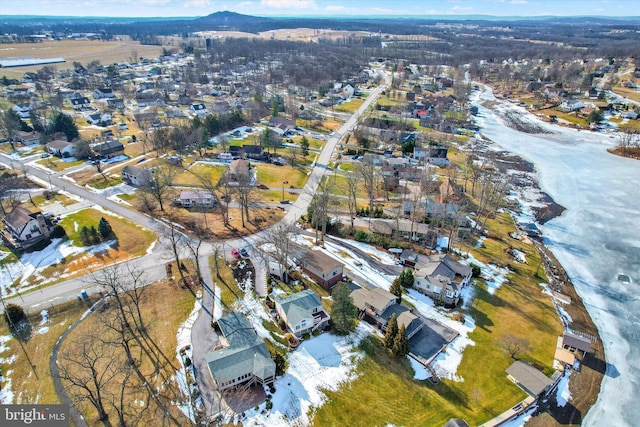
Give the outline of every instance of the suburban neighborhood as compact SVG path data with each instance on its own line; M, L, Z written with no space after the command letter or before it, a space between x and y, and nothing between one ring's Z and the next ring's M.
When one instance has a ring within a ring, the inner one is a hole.
M0 404L64 403L74 425L522 425L530 419L545 425L577 424L594 402L607 368L602 340L565 270L547 247L540 227L565 210L539 188L533 163L496 148L477 123L492 111L505 131L544 136L560 128L617 141L606 154L637 159L640 70L633 55L576 55L556 44L546 57L474 57L463 64L407 50L433 40L381 31L341 31L323 39L319 28L294 41L291 31L253 39L211 30L151 36L156 57L139 56L134 47L116 60L52 62L33 71L2 65L0 84L0 198L1 217L0 280L5 325L0 333ZM77 43L111 43L105 32L64 34L54 29L38 37L7 33L1 43L14 46ZM213 16L242 27L245 15ZM596 396L570 389L570 379ZM477 28L460 23L449 28L475 32ZM485 28L502 34L503 26Z

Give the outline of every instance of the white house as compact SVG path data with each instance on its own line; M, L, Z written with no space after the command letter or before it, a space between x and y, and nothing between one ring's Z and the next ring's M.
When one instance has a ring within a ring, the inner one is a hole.
M13 106L13 110L16 112L20 118L24 119L28 119L30 116L30 112L32 108L31 104L21 104Z
M582 101L578 100L563 100L561 103L560 108L566 111L572 112L573 111L577 111L585 107L585 105Z
M107 125L110 125L112 121L112 117L111 114L107 113L96 113L89 115L87 118L87 122L92 125L99 125L103 123Z
M115 95L112 89L110 88L97 88L93 93L94 100L95 99L106 99L115 97Z
M47 143L47 147L50 153L56 156L61 157L75 157L75 144L64 140L59 140L57 139Z
M190 112L195 115L198 116L202 116L207 114L208 112L206 107L205 104L199 103L201 104L192 104L190 107Z
M316 330L323 329L328 323L330 318L324 309L320 299L316 293L309 289L284 297L277 296L274 298L276 311L282 320L286 323L289 330L298 337Z
M203 208L207 208L211 207L215 205L215 200L212 193L208 191L202 190L182 190L177 200L178 203L183 207L187 208L198 207Z
M17 206L2 220L4 224L4 231L2 234L3 239L8 245L12 247L25 249L46 238L50 235L53 225L41 212L37 212L33 213L21 206Z

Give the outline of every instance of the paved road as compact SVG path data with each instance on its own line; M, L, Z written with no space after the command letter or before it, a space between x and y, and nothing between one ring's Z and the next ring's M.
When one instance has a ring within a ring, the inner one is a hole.
M165 255L166 245L161 237L167 226L156 219L135 211L63 179L56 175L44 171L0 153L0 162L14 168L20 163L27 174L46 183L90 201L155 232L160 238L150 254L130 262L147 273L146 283L152 283L164 277L165 273L164 268L165 261L171 259L170 255ZM207 415L213 415L220 411L220 401L208 369L204 355L218 344L218 338L210 326L214 314L212 310L216 286L212 276L208 259L214 252L214 245L205 242L201 246L199 260L201 266L203 291L202 309L192 329L193 360ZM342 137L353 130L359 118L389 84L390 80L387 75L385 84L373 90L363 104L328 140L319 156L306 184L296 202L287 206L287 212L283 220L293 223L305 213L327 168L335 148ZM60 302L77 297L79 290L98 291L86 278L78 278L47 287L41 290L22 295L22 300L15 302L26 307L49 306L53 301ZM222 245L222 252L225 257L230 257L227 248L236 247L245 247L255 256L254 246L264 240L267 230L254 235L231 240ZM258 267L255 282L256 293L262 296L266 295L266 270ZM17 296L7 300L16 300Z

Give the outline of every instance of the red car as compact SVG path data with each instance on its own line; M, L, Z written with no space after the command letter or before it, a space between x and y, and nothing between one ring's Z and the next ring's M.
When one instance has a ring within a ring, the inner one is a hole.
M234 247L231 251L232 255L237 259L240 259L242 256L239 251L235 248Z

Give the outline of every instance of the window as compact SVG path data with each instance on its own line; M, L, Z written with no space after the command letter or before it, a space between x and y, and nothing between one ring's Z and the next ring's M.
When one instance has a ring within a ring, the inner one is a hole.
M32 237L31 234L27 234L25 237L25 239L30 239Z

